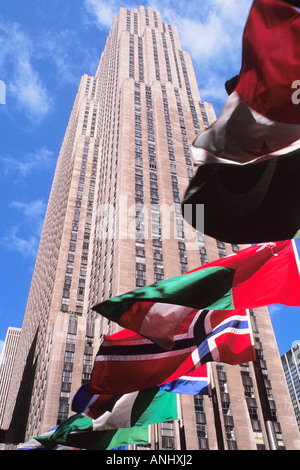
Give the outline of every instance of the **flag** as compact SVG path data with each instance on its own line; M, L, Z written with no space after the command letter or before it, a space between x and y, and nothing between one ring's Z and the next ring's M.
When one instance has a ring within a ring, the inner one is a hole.
M77 425L72 428L72 432L63 436L59 436L55 437L55 434L47 436L41 436L34 438L39 442L48 450L59 450L59 447L63 446L65 451L69 447L69 450L108 450L132 444L149 444L149 426L138 426L131 428L116 429L108 431L94 431L93 429L87 430L88 426L88 423L81 423L78 421ZM81 432L81 424L84 430ZM64 444L57 444L61 442Z
M188 323L182 327L186 333L194 314L194 309L224 310L245 309L254 308L277 303L293 306L300 305L300 282L298 264L298 256L294 249L294 241L288 240L257 245L241 250L235 254L219 259L179 276L163 280L151 285L143 287L105 301L93 307L94 310L123 327L133 331L153 341L165 349L171 350L174 344L175 331L184 321ZM173 353L175 371L177 364Z
M109 429L115 425L128 427L138 423L131 417L141 414L140 420L142 423L146 416L140 407L141 401L145 400L144 396L150 396L149 391L133 392L123 396L121 401L121 395L93 394L88 393L89 383L86 383L78 390L73 399L72 404L72 411L84 414L95 420L102 416L102 427L106 422L105 426ZM197 394L208 395L210 391L210 374L208 370L208 364L204 365L178 378L178 373L169 378L162 384L152 390L151 393L155 390L162 390L168 392L183 394ZM154 414L154 420L167 421L171 419L176 419L176 409L174 399L167 394L157 394L156 401L159 404L161 416L154 407L154 401L151 405L150 412ZM125 409L125 402L128 406L128 414L125 422L122 410ZM162 408L163 402L161 397L164 397L166 409ZM114 416L112 421L112 410L114 410ZM130 414L129 410L136 410ZM122 413L119 417L118 413Z
M33 438L28 441L22 444L18 447L18 450L36 450L40 451L42 450L44 451L48 449L40 442L34 438ZM56 445L54 449L52 450L82 450L74 447L70 447L61 445ZM56 426L56 427L48 431L41 436L45 437L48 437L54 433L58 426Z
M89 393L122 394L137 390L154 387L162 383L167 379L180 367L196 348L194 333L194 327L202 312L193 309L175 331L174 338L174 344L172 350L166 350L157 344L141 335L126 329L109 336L105 336L97 354L95 359L88 391ZM185 369L183 373L190 371Z
M78 414L82 414L94 420L94 429L101 428L101 430L108 430L118 428L127 428L135 426L147 425L162 421L169 421L177 418L177 409L176 400L173 395L159 389L159 387L154 387L150 389L138 390L124 395L91 394L88 392L89 382L80 388L75 395L72 402L72 410Z
M105 337L96 356L87 393L96 394L124 394L147 387L160 386L179 379L183 382L188 374L198 367L208 362L217 361L233 364L237 364L255 360L254 349L247 312L243 310L232 311L224 310L194 310L193 319L186 334L182 333L174 336L174 345L172 350L165 350L149 340L135 333L126 331ZM179 355L179 360L174 362L174 354L177 359L177 352L184 352Z
M209 364L205 364L192 371L173 380L167 379L167 381L159 385L159 389L174 393L181 394L194 395L198 394L203 395L209 395L211 389L209 373L208 368Z
M197 206L204 203L204 233L217 239L233 243L256 243L296 238L300 227L300 191L298 180L300 165L300 22L299 9L282 0L254 0L244 29L242 63L238 78L226 87L231 93L224 105L219 118L212 125L197 136L191 146L195 165L199 167L187 190L182 203L183 215L192 226L201 229L197 220Z
M178 419L176 395L161 390L157 387L118 396L103 395L99 396L88 395L86 385L79 389L73 400L72 410L78 412L62 423L51 436L41 436L36 438L44 447L51 448L60 445L80 446L89 449L109 449L135 443L148 443L148 424Z

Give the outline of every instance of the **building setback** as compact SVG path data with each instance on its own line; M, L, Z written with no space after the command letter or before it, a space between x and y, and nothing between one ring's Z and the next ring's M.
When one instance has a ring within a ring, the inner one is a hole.
M114 20L95 76L84 75L81 80L58 159L27 304L5 419L6 443L20 443L48 430L69 417L72 398L81 384L89 380L94 358L103 334L113 333L117 326L92 311L91 307L102 300L154 282L180 274L220 257L231 254L242 247L217 241L191 229L182 219L180 203L193 171L190 148L195 135L216 119L212 105L201 100L190 55L182 49L177 28L163 22L160 14L147 7L130 11L122 7ZM211 397L181 396L181 405L183 420L184 440L178 422L152 425L150 449L181 449L184 445L188 449L270 449L269 431L271 418L273 432L273 446L291 449L300 448L299 432L291 404L271 323L267 308L251 311L255 339L267 395L268 417L263 411L255 370L252 363L234 366L217 363L213 365L219 412L219 428L216 423Z

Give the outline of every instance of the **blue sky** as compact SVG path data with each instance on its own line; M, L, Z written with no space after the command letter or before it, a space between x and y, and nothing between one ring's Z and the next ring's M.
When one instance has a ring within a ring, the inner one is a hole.
M1 219L0 242L1 253L0 274L0 350L9 326L21 327L24 314L42 226L57 158L82 73L94 74L114 16L118 14L119 7L138 8L140 3L132 1L72 0L0 0L0 84L5 85L5 95L0 93L0 211ZM176 2L162 0L142 2L143 6L150 6L161 12L163 20L178 27L183 49L191 52L202 100L212 102L218 115L226 97L224 82L239 71L241 58L241 41L243 29L252 0L180 0ZM290 348L293 341L300 339L298 309L275 306L271 310L271 316L281 354Z

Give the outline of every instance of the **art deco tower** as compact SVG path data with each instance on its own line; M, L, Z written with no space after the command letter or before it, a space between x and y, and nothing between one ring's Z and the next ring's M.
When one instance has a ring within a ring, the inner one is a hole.
M7 441L18 443L48 430L69 416L72 397L83 382L88 381L93 363L102 335L113 331L116 326L92 311L91 307L102 300L180 273L240 249L195 232L183 221L180 204L189 180L193 174L190 146L196 134L215 119L212 105L201 101L190 55L182 49L177 28L163 23L159 13L141 7L132 11L122 8L114 21L95 76L84 75L81 80L57 163L25 314L15 371L10 393L11 401L6 413ZM229 366L213 364L219 404L220 432L216 433L216 423L210 397L183 396L181 400L186 445L188 449L210 448L245 449L270 448L253 365ZM269 316L266 308L252 312L253 325L274 420L277 445L289 448L300 448L299 433L288 394ZM160 449L181 448L178 423L160 424L153 431L152 450L156 441Z

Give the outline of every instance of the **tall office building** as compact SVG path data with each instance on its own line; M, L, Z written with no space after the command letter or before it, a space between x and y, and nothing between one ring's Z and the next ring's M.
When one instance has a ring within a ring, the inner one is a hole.
M7 410L7 442L18 442L48 430L69 416L72 397L81 384L89 380L92 364L103 334L114 332L116 325L92 311L91 307L102 300L181 273L239 249L196 232L182 220L180 202L193 172L190 147L195 135L216 118L212 105L201 101L190 54L182 50L177 28L163 22L160 15L149 8L141 7L132 11L122 8L114 21L95 76L84 75L81 80L58 160L25 314L10 404ZM269 448L268 432L253 365L232 366L213 364L220 412L215 415L210 396L181 396L181 402L186 448L191 449L246 449ZM276 445L288 448L300 448L299 433L288 394L269 316L266 308L252 312L253 326L267 389ZM184 444L177 421L153 427L149 448L178 449Z
M292 346L292 348L283 355L281 357L282 362L287 383L290 395L292 402L298 425L300 430L300 341L296 341Z
M8 396L8 392L10 383L17 350L21 332L21 328L9 327L7 331L2 352L0 356L0 429L1 431L5 407L7 400Z

